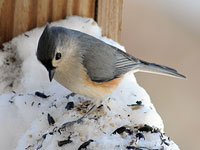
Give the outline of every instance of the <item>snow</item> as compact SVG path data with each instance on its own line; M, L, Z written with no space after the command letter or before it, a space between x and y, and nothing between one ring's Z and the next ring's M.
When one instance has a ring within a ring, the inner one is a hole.
M161 118L152 104L149 96L143 88L139 86L132 72L127 73L117 89L113 92L107 100L103 101L102 106L97 109L84 119L81 123L72 125L61 131L59 129L63 123L75 120L84 115L92 105L93 100L87 98L79 95L68 95L72 92L60 85L54 80L50 84L46 70L37 60L35 54L37 47L38 40L44 28L40 27L32 30L16 37L8 43L5 43L0 56L0 74L1 78L0 83L0 115L0 149L13 150L13 149L20 150L24 149L31 150L36 149L45 150L80 149L81 146L91 150L106 149L115 150L120 149L133 149L138 146L138 149L148 149L179 150L178 146L164 134L164 126ZM50 24L60 26L78 30L87 33L121 49L125 50L125 48L112 40L102 36L100 28L93 19L74 16ZM65 108L68 102L73 102L75 107L68 110ZM86 146L81 144L90 140ZM48 114L55 120L48 119ZM149 129L147 132L142 129ZM62 145L63 141L67 144ZM112 133L116 130L115 134Z

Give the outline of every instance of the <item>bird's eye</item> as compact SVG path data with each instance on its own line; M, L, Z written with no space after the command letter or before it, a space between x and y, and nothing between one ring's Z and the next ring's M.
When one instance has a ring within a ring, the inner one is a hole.
M58 52L57 51L55 59L58 60L61 58L61 54L62 53Z

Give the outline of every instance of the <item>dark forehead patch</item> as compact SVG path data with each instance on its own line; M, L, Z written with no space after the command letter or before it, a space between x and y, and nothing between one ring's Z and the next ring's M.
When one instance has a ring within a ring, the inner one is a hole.
M47 27L49 26L47 25L44 30L39 40L38 45L37 52L36 54L39 61L44 62L48 62L48 61L53 59L57 45L58 45L58 41L57 34L53 33L51 28Z

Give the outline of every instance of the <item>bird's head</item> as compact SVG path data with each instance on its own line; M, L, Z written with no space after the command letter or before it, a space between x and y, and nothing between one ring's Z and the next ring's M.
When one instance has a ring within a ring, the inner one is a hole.
M59 65L62 61L62 58L64 51L63 49L66 38L63 36L65 36L64 32L63 34L64 28L60 27L49 27L49 25L47 24L39 40L36 54L37 58L44 66L47 70L49 74L49 79L51 82L53 78L57 67L59 67Z

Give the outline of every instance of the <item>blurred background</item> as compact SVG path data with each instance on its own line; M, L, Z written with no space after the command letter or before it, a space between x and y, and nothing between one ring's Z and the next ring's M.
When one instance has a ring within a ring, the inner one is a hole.
M155 0L150 1L142 0L124 0L122 33L121 36L121 44L125 46L127 51L133 55L144 60L161 64L177 69L181 73L187 76L187 80L182 80L165 76L143 73L136 73L136 77L138 82L149 94L157 110L163 119L165 126L165 132L179 145L180 149L198 149L199 145L200 125L200 107L200 101L198 93L200 92L200 1L194 0L169 0L165 1Z

